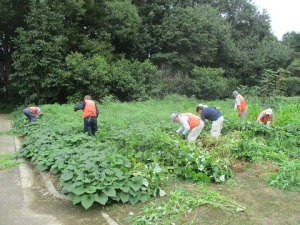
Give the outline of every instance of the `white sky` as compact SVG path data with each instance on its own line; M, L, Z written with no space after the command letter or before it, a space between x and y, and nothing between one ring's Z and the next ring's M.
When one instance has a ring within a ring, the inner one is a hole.
M281 40L283 35L288 32L294 31L298 33L300 32L300 0L252 0L255 5L260 9L262 10L264 8L266 9L271 19L271 25L273 33L280 40Z

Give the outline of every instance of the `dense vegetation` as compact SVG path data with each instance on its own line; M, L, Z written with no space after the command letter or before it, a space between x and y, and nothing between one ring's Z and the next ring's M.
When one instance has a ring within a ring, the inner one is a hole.
M209 140L210 122L206 122L206 127L196 142L188 144L173 132L179 126L170 122L170 114L175 111L182 112L195 112L195 106L199 103L196 99L173 95L167 97L160 101L150 100L144 102L124 103L107 99L100 105L99 131L95 137L88 136L82 132L83 123L80 113L72 112L73 105L43 105L44 117L35 123L29 123L20 110L14 112L14 132L27 136L20 152L20 155L33 161L39 170L46 170L57 176L60 182L61 192L67 195L72 199L74 204L80 203L86 208L90 208L95 202L105 205L115 202L129 202L133 204L146 201L152 197L165 195L164 187L166 183L175 179L193 183L197 182L204 183L211 182L222 183L234 176L231 166L236 159L254 162L269 160L275 163L281 168L278 174L275 174L269 184L285 189L300 191L299 168L299 139L300 123L298 115L300 98L272 98L260 99L246 95L249 106L249 115L246 121L240 122L233 108L233 99L204 103L221 107L222 112L226 119L220 140L216 142ZM255 118L259 111L267 107L272 107L275 112L275 128L262 126L255 123Z
M250 0L187 0L183 1L171 0L149 0L145 1L135 0L68 0L64 1L52 0L1 0L0 17L0 89L1 101L14 102L18 104L36 104L65 103L80 99L86 94L90 94L94 99L100 100L107 96L111 96L122 101L143 100L164 96L174 93L206 99L223 99L229 96L233 89L240 85L256 86L261 84L261 78L265 70L276 75L280 71L283 77L278 83L284 94L290 96L299 95L299 44L300 34L293 32L285 34L282 40L278 40L271 32L270 19L266 11L260 12Z

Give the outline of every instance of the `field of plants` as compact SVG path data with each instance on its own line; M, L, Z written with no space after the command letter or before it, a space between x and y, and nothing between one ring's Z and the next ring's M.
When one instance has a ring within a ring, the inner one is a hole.
M59 183L60 192L68 196L73 200L73 204L80 204L87 209L98 204L107 206L116 203L144 204L143 213L131 218L131 224L168 224L193 209L205 204L209 204L215 207L233 212L245 211L245 207L234 200L208 188L207 183L218 183L222 186L230 183L235 175L234 166L237 162L248 163L271 162L280 169L269 178L269 185L282 189L300 192L300 98L286 98L282 97L265 99L258 99L247 95L249 110L247 119L242 121L237 117L237 113L234 109L234 99L228 99L221 101L201 102L195 99L176 95L171 95L160 101L150 100L143 102L123 103L107 98L98 104L100 112L98 123L99 130L96 136L92 137L83 133L83 121L80 113L73 110L75 104L61 105L56 104L40 106L44 112L43 118L34 123L28 123L27 119L22 113L21 108L13 113L14 117L14 133L26 137L19 154L34 163L39 170L46 171L56 176ZM222 135L217 142L210 139L210 130L211 122L206 121L204 129L195 143L187 143L173 132L179 127L178 123L171 123L170 116L173 112L190 112L195 113L195 108L200 102L213 106L219 106L225 119ZM275 128L255 124L256 116L260 111L270 107L275 111ZM197 190L184 188L189 186L171 187L174 182L185 184L197 185ZM161 196L166 196L166 200L157 205L150 201ZM201 198L197 197L200 190Z

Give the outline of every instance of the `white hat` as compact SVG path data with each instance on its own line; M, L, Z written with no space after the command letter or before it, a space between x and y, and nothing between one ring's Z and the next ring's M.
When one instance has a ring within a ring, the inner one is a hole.
M170 119L171 117L171 122L174 122L174 118L178 116L178 114L176 113L172 113Z
M208 106L200 103L198 106L198 107L207 108Z
M273 111L272 113L272 109L268 108L270 109L266 109L265 113L268 115L272 115Z

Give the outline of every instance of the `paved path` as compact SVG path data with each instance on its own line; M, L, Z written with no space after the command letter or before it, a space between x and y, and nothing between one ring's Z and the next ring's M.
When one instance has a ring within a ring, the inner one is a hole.
M28 210L27 204L30 200L30 196L26 196L30 183L30 176L28 173L24 173L24 164L19 167L15 167L3 170L0 170L0 196L1 200L0 209L0 225L44 225L61 225L53 216L47 215L36 214ZM15 145L19 143L14 136L6 134L2 134L0 137L0 154L14 153L16 149ZM11 128L11 122L7 119L9 119L9 115L0 115L0 132L7 131Z

